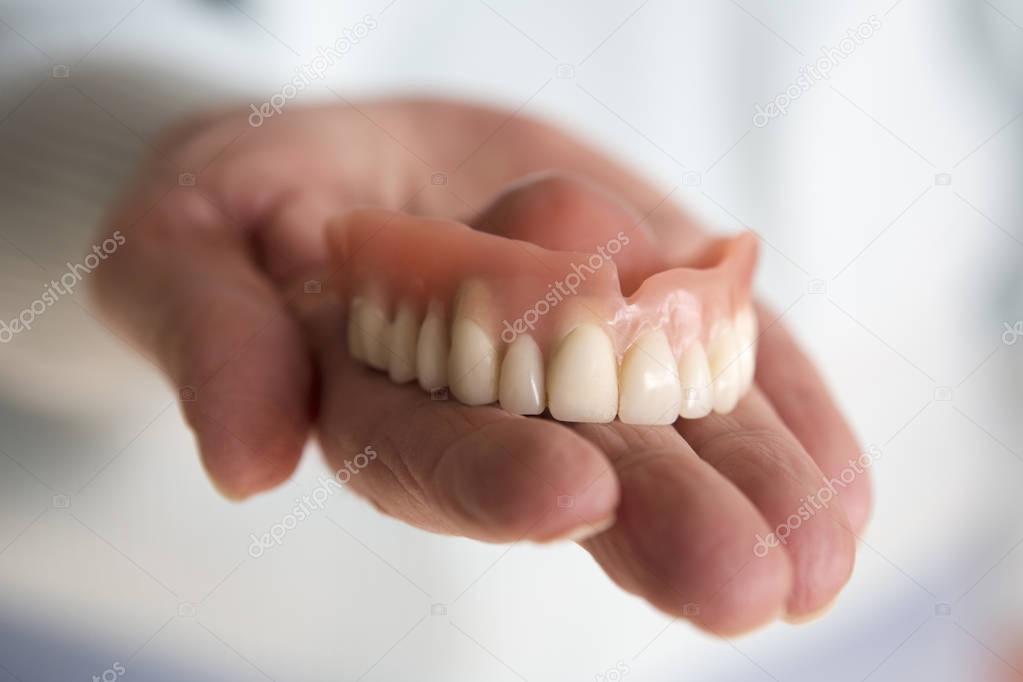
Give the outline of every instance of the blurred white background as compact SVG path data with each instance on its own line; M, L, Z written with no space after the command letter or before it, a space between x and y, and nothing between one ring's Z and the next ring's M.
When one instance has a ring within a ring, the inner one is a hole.
M199 109L267 101L324 47L370 16L376 26L298 99L308 101L409 92L483 99L558 122L636 168L717 229L753 228L762 238L761 290L815 356L865 445L876 445L876 510L851 583L827 617L800 627L782 624L732 642L709 638L616 589L583 550L573 546L492 546L425 534L389 520L344 491L256 559L250 555L251 535L264 533L328 472L313 452L287 487L239 506L220 500L208 484L175 404L177 396L93 317L84 290L64 299L0 350L0 682L79 679L178 680L614 680L616 669L635 680L1022 680L1023 422L1020 418L1023 338L1010 331L1023 314L1023 5L1012 0L791 1L365 0L359 2L13 1L0 6L0 319L11 319L90 246L103 209L161 127ZM755 107L773 101L851 30L871 21L878 27L776 118L754 125Z

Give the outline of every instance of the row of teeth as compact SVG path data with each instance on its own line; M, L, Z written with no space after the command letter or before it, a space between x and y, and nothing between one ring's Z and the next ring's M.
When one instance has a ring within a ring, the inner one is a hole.
M546 409L559 421L602 423L618 419L629 424L671 424L679 417L693 419L731 411L753 382L757 322L751 308L742 309L733 319L717 322L706 348L697 338L676 358L664 331L645 331L628 347L620 363L609 335L595 324L579 324L560 340L546 363L537 342L527 334L519 335L500 352L499 344L472 319L456 316L449 328L440 302L433 301L421 319L412 303L399 303L391 320L381 306L366 298L355 297L349 310L348 347L352 357L388 374L396 384L416 380L425 391L434 392L447 387L457 400L470 406L498 403L509 413L538 416Z

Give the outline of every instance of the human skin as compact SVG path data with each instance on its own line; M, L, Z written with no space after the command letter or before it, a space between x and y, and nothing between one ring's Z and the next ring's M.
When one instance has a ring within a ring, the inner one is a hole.
M413 386L398 386L367 370L343 352L345 312L333 292L326 234L328 220L360 206L463 221L491 232L521 234L537 223L567 230L584 229L595 208L577 177L630 205L658 233L669 234L680 251L700 249L707 235L660 192L621 166L554 128L507 112L445 101L397 100L291 110L252 129L243 110L197 119L166 134L108 221L107 232L122 230L126 242L94 277L96 300L107 317L179 387L195 393L181 404L212 482L227 497L240 499L274 487L292 475L306 441L314 432L334 469L370 445L379 455L347 483L383 512L425 529L497 542L588 536L580 542L616 583L660 608L721 636L742 632L781 617L803 619L831 603L850 576L857 536L867 523L872 495L866 471L764 556L754 554L755 543L788 520L859 454L859 447L810 362L771 312L761 309L756 385L732 413L655 427L614 423L569 425L432 399ZM512 182L541 171L550 172L511 202L490 203ZM195 184L178 182L181 173L195 174Z

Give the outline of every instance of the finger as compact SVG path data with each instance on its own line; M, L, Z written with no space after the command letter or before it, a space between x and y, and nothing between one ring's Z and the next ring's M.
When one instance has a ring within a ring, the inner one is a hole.
M495 199L485 211L471 221L476 229L533 243L552 250L592 253L624 234L628 236L628 247L610 256L618 271L624 291L636 290L646 277L664 269L663 255L640 214L616 197L582 176L559 173L544 173L528 177L513 185Z
M759 311L761 333L758 341L759 345L756 380L779 416L829 479L840 477L857 463L861 455L857 441L815 368L782 324L762 306ZM865 469L840 491L840 498L853 532L860 535L868 523L872 502L871 474Z
M702 459L738 488L756 507L772 530L770 535L745 536L746 552L757 561L772 554L787 554L791 562L793 574L792 590L786 604L788 617L798 618L818 611L830 603L848 580L854 562L855 544L843 509L835 490L758 390L754 388L730 415L710 415L700 420L679 420L676 427Z
M130 222L132 208L125 209L114 223L122 231L123 245L96 273L95 290L100 307L162 369L181 396L181 408L196 437L204 465L215 485L228 497L241 498L272 487L292 474L309 432L312 377L311 368L300 332L270 281L253 264L246 234L236 229L196 188L177 188L140 219Z
M769 531L759 512L738 489L699 457L671 427L636 427L617 423L577 425L576 431L601 448L611 460L620 483L621 497L615 526L583 543L617 584L671 614L691 619L697 625L718 635L733 635L764 624L783 614L791 580L788 558L781 552L771 553L761 559L752 555L752 539Z
M446 131L456 125L460 133L470 131L469 136L488 139L449 180L459 199L457 205L462 208L467 200L472 207L481 207L495 195L526 176L535 176L556 169L556 173L590 178L594 183L609 190L647 217L654 229L664 227L669 233L701 236L701 231L695 222L665 202L666 192L646 182L632 169L627 168L547 123L539 120L506 112L471 107L463 109L469 116L460 117L447 110L438 111L439 115L420 117L415 121L417 128L425 130L435 120L439 125L429 131L430 139L441 139Z
M375 461L350 479L350 485L384 512L425 529L489 541L546 540L582 537L604 529L613 519L618 500L618 482L600 450L558 423L512 415L494 407L468 407L451 400L438 400L415 385L394 385L385 377L349 359L343 335L336 334L322 356L325 381L319 431L321 443L331 465L339 468L345 460L369 447L376 453ZM335 330L342 325L328 322Z

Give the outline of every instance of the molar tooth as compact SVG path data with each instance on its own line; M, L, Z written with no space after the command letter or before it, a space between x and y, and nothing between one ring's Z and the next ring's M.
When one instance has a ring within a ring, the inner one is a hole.
M689 419L701 418L708 415L712 410L714 399L710 367L702 342L696 340L682 353L679 363L679 374L682 399L679 416Z
M678 418L681 398L680 385L676 363L666 336L662 331L656 330L645 333L630 346L623 360L621 372L619 418L622 422L632 424L672 424Z
M738 360L739 348L734 329L730 320L726 320L721 322L717 331L711 341L708 354L714 389L714 411L725 415L733 410L740 396L740 368Z
M545 380L542 354L534 339L528 333L516 337L509 347L501 364L499 394L500 403L502 408L514 414L535 415L541 414L545 407Z
M349 311L348 338L349 353L355 358L378 369L387 370L389 324L382 306L372 299L356 296L353 300Z
M419 326L415 309L409 302L403 302L398 308L391 330L390 343L389 374L392 381L396 383L406 383L416 378L416 363L418 330Z
M449 348L447 332L442 307L437 301L431 301L421 327L417 342L416 357L416 365L420 386L427 391L431 391L447 386L447 361Z
M361 309L364 303L363 299L356 297L352 299L348 312L347 335L347 344L349 355L353 358L360 361L365 361L365 354L362 346L361 319L362 311Z
M448 367L449 384L453 394L461 403L469 405L483 405L495 402L498 396L498 375L499 367L497 350L491 337L474 321L466 317L456 316L452 329L452 336Z
M735 315L735 329L740 352L739 358L740 380L740 393L744 395L753 383L755 371L755 362L757 346L757 319L752 306L746 306Z
M360 349L369 365L376 369L386 371L388 366L389 359L390 329L391 325L382 306L374 301L368 299L363 302L359 309L358 325L360 332Z
M614 348L608 335L599 327L593 324L582 324L573 329L560 343L549 364L547 378L549 410L554 418L562 421L606 423L614 419L618 405L617 364Z

